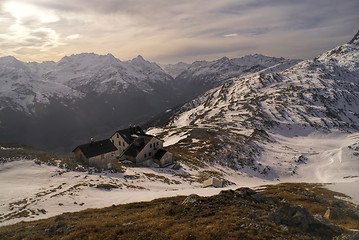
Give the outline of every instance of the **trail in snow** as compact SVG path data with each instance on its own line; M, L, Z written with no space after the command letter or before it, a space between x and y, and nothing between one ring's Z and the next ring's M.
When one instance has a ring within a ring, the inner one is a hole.
M352 178L359 175L359 133L353 134L328 134L330 135L316 134L292 138L286 137L279 135L272 134L272 136L278 142L262 146L264 149L263 157L259 160L264 164L269 166L280 175L282 181L295 181L318 182L326 183L347 182L353 181ZM300 156L306 157L307 162L297 162Z
M341 147L340 149L336 149L327 151L322 154L322 161L319 161L319 163L315 170L315 175L317 178L319 182L328 182L332 176L331 171L338 161L341 162Z

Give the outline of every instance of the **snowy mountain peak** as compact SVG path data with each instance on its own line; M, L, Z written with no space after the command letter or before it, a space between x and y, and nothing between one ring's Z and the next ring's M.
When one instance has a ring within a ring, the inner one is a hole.
M25 67L25 64L22 62L16 59L15 57L11 56L6 56L4 57L0 57L0 63L1 65L10 67L10 66L18 68L18 67L23 68Z
M227 62L231 60L229 58L225 56L226 57L223 57L217 61L223 62Z
M145 59L140 55L139 55L134 59L140 61L145 61Z
M351 44L359 45L359 31L358 31L351 41L348 43Z
M79 54L71 54L73 55L63 57L58 63L59 65L64 64L70 62L82 62L84 61L89 64L98 64L98 61L103 62L104 60L111 61L120 61L111 54L103 55L101 55L93 53L81 53Z
M131 59L133 60L128 61L128 62L136 64L147 64L152 63L146 60L140 55L136 56L138 57Z
M11 56L6 56L4 57L0 57L0 59L1 63L6 62L13 62L18 61L15 57Z
M138 57L132 59L132 60L127 61L127 62L132 64L133 65L145 67L145 66L148 67L156 67L154 68L160 67L157 64L146 60L140 55L136 56Z

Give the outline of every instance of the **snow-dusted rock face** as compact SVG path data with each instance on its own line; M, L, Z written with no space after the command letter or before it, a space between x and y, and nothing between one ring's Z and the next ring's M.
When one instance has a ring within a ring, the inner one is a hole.
M183 72L188 69L191 64L186 63L182 62L178 62L180 63L172 64L167 64L162 66L163 70L174 78L175 78Z
M161 85L170 83L173 79L162 70L157 64L146 61L140 56L129 61L123 62L119 60L110 54L106 55L99 55L91 53L83 53L64 57L59 62L25 63L17 60L13 57L8 57L0 58L1 83L0 92L0 97L3 101L1 106L6 106L6 103L17 105L16 109L31 113L31 106L42 100L45 103L49 103L51 97L56 96L60 98L81 98L90 93L95 94L118 94L123 92L129 88L133 88L139 91L152 92L156 91L156 84Z
M215 163L241 171L248 172L267 178L276 178L291 177L304 169L301 164L314 167L306 170L310 174L303 173L306 178L324 182L331 181L334 175L336 181L348 179L348 176L356 176L359 169L357 164L359 152L358 144L359 118L359 48L357 36L352 41L327 52L312 60L303 61L283 71L276 73L271 73L266 70L238 78L232 78L226 81L223 85L208 92L184 105L168 126L162 129L153 129L165 139L178 135L180 131L186 136L178 140L178 144L172 145L173 150L181 153L185 161L209 164ZM188 151L188 159L184 154ZM191 156L195 152L197 157Z
M289 130L297 127L314 129L329 132L334 130L349 131L358 131L359 127L359 48L358 44L345 44L321 55L316 59L303 61L292 67L277 73L270 73L267 69L261 72L250 74L244 77L227 80L222 86L212 90L184 105L184 110L192 109L174 118L173 125L182 125L182 123L204 124L218 120L230 123L239 128L250 128L271 129L275 128ZM219 115L223 117L216 119L211 116Z
M301 60L290 60L282 58L278 58L265 56L258 54L254 55L249 55L239 58L230 59L225 57L215 61L197 61L193 63L184 71L176 77L175 85L180 92L186 92L186 100L190 100L212 88L219 86L232 77L236 77L260 71L265 69L269 72L276 72L291 67Z
M0 110L7 108L13 109L17 111L22 111L29 114L34 111L35 104L49 104L51 98L64 99L70 99L83 97L82 93L60 83L49 81L39 78L36 71L42 72L38 67L35 71L32 71L35 66L32 64L26 64L17 60L12 57L6 57L4 58L0 58L0 83L1 81L0 90Z

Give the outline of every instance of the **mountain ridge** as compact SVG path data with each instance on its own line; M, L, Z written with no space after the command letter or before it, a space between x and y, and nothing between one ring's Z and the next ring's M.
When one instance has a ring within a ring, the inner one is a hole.
M299 175L305 168L303 162L310 163L315 167L307 169L317 181L327 181L335 176L335 181L344 181L346 176L354 175L359 169L352 164L357 161L359 140L357 134L359 127L359 71L359 47L355 44L343 44L318 56L313 60L305 60L281 72L271 73L265 71L227 80L222 86L213 89L182 106L172 118L169 124L161 128L150 129L149 133L155 132L165 139L169 139L176 134L182 136L175 144L168 147L184 162L199 166L212 168L217 165L231 168L243 173L249 173L257 177L269 179L288 179L297 174L299 178L307 175ZM322 146L316 145L316 141L322 141ZM277 159L280 154L281 160ZM348 170L347 165L352 167Z

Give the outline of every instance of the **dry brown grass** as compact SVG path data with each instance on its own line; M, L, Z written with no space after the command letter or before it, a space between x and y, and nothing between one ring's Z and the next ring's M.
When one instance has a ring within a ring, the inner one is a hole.
M268 220L268 215L283 204L280 200L291 201L304 205L312 213L318 206L316 202L301 196L303 191L320 193L326 201L330 201L336 193L326 190L315 184L281 184L269 187L261 192L275 197L280 201L276 202L268 201L259 203L245 198L235 198L232 191L227 191L212 197L200 197L196 203L187 205L181 204L185 198L184 196L158 199L148 202L134 203L109 207L101 209L91 209L75 213L65 213L57 217L26 223L22 222L17 224L0 228L0 239L324 239L321 235L310 234L291 227L286 230Z
M143 173L147 178L153 181L160 181L167 184L181 184L181 182L174 179L170 179L164 176L151 173Z
M211 177L216 177L214 178L222 179L223 175L224 174L218 171L212 170L204 170L199 172L197 182L203 183L206 180Z

